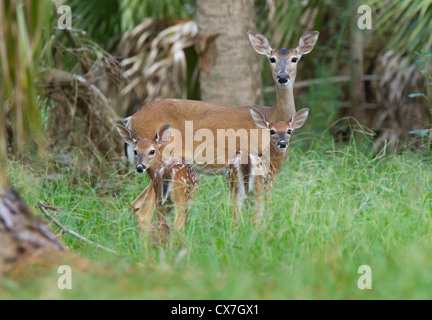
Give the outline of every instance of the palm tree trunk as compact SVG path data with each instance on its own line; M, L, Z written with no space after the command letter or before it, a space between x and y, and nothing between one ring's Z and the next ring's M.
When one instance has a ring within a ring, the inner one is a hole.
M256 30L254 0L237 0L233 1L217 0L199 0L197 4L197 19L199 34L196 48L200 56L200 73L201 99L208 102L236 106L262 104L263 99L261 74L259 64L259 58L249 44L247 33L249 29Z
M351 79L350 92L352 116L363 124L366 118L365 110L363 106L365 105L365 88L363 80L363 41L363 32L365 31L359 29L357 23L357 9L360 5L360 0L355 0L352 4L351 10L353 14L353 18L351 23L350 42L350 55Z

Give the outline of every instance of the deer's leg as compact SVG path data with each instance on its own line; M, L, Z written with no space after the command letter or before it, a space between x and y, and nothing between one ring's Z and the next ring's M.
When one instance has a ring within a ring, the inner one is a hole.
M157 223L160 224L168 224L167 221L168 216L169 212L168 207L167 209L168 203L162 204L162 199L160 195L156 193L155 205L156 209L156 213Z
M170 218L172 208L172 198L173 186L174 182L170 179L163 179L159 177L154 182L155 204L157 215L157 219L158 223L163 223L168 225Z
M264 215L265 205L265 188L263 180L261 176L256 176L255 185L255 193L254 197L255 210L253 219L259 222L262 221L263 215Z
M271 188L268 190L264 190L264 194L266 197L265 202L267 205L267 210L269 215L273 214L272 213L272 190Z
M183 231L186 227L188 215L188 200L191 195L190 189L189 191L187 186L180 182L175 181L174 184L173 194L175 211L175 217L174 226L176 230Z
M162 204L162 199L159 194L158 195L156 191L156 197L155 201L156 207L156 214L157 220L156 224L158 227L157 231L162 242L167 242L169 238L170 234L170 228L168 223L167 220L168 209L166 204Z
M131 204L134 213L136 213L138 211L145 201L145 198L147 194L149 188L152 183L151 179L149 183L149 184L144 190Z
M138 224L141 229L145 231L149 231L154 210L155 206L155 193L152 180L146 189L132 204L134 209L139 208L135 213L136 219ZM136 207L134 206L140 204Z
M242 194L238 184L237 185L231 188L230 190L231 206L231 210L233 221L233 226L237 226L240 216L241 209L244 201L245 201L245 196Z
M185 230L187 222L188 214L188 207L187 202L179 206L176 205L175 209L176 213L175 222L175 226L176 230L183 231Z
M150 235L152 241L154 245L166 244L168 242L170 234L170 229L168 224L156 222L151 224L151 228Z
M275 182L275 178L270 178L269 180L264 187L264 193L267 195L266 200L267 205L268 203L268 208L269 214L271 214L272 208L272 190Z

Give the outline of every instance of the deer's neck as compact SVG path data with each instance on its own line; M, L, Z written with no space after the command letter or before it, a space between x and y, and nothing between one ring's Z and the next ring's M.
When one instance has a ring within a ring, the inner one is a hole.
M151 166L147 170L147 174L148 174L150 179L152 180L154 176L154 174L158 167L163 164L162 157L160 153L158 153L155 160Z
M273 146L271 149L271 158L270 162L271 170L276 176L281 169L282 169L284 161L288 158L289 153L289 149L285 152L278 152Z
M296 111L293 90L293 88L291 87L286 88L276 84L276 105L275 112L273 116L273 121L282 121L289 122Z

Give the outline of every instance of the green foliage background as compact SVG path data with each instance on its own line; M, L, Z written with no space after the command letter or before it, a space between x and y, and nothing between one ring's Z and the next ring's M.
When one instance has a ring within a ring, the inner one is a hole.
M66 3L70 6L75 17L74 24L74 28L81 28L86 31L91 39L98 42L103 45L107 45L110 38L121 34L131 29L137 25L144 19L149 17L163 19L161 18L181 19L192 18L195 10L195 0L160 0L156 1L148 0L100 0L88 1L72 0Z
M74 288L70 291L60 291L57 287L58 274L55 265L50 272L37 270L27 279L0 279L0 298L70 298L227 299L431 299L431 271L432 159L430 151L390 153L385 148L376 154L372 152L368 136L360 146L355 140L337 146L328 131L338 108L339 90L329 83L324 83L311 89L307 96L298 98L298 106L317 106L311 119L293 138L290 156L274 190L272 211L267 211L265 222L259 225L249 222L248 212L244 212L244 220L237 228L233 228L228 204L228 194L222 177L201 177L200 192L191 209L188 228L185 233L175 236L168 247L150 248L143 246L129 204L147 184L147 180L128 169L117 171L101 166L99 175L82 175L79 168L85 156L68 148L64 153L73 155L73 163L65 167L54 153L45 159L37 159L35 150L23 157L10 157L7 175L12 185L18 188L25 201L38 213L35 207L38 200L43 200L65 211L56 215L63 224L90 239L120 252L120 257L104 254L67 235L61 236L74 253L91 261L98 267L88 271L74 270ZM85 29L89 38L105 46L110 38L132 28L144 17L173 18L193 18L194 1L121 1L105 0L79 1L68 1L77 19L73 27ZM432 35L429 29L431 1L391 1L370 1L381 6L376 28L384 36L396 26L390 22L396 18L409 23L389 42L397 52L430 51ZM324 78L346 61L346 28L349 18L346 12L347 1L308 1L308 8L317 12L313 28L341 30L320 45L308 62L315 67L319 76ZM299 1L276 1L276 14L273 24L266 20L265 1L257 1L259 26L268 34L278 26L280 43L294 44L299 34L299 13L307 9L298 7L286 15L286 6L298 6ZM23 121L35 121L35 92L31 90L36 63L18 70L26 77L26 86L18 93L26 96L33 111L25 114L13 113ZM373 273L373 290L363 291L357 288L358 266L371 265ZM2 112L13 86L5 81L5 73L12 71L2 63ZM34 61L44 46L41 38L31 50ZM32 6L30 26L34 26L39 9ZM24 27L21 19L22 32L39 29ZM17 39L10 36L8 44Z

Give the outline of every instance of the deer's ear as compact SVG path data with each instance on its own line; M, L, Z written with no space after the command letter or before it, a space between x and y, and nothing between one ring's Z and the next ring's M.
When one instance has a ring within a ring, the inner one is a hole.
M297 129L303 126L304 124L307 120L309 112L309 109L305 108L300 110L291 118L290 125L292 129Z
M265 116L261 111L254 107L250 107L250 113L253 120L258 127L265 129L269 128L270 125Z
M121 137L125 143L129 144L136 145L139 140L141 140L141 138L133 131L121 125L117 125L116 128L118 133Z
M257 32L250 30L248 32L248 36L251 44L255 51L258 53L266 56L269 57L272 49L266 37L263 35Z
M171 136L171 125L169 124L163 124L159 129L156 135L154 140L160 145L164 144L170 140Z
M300 55L308 54L312 51L316 44L319 36L319 32L317 31L313 31L303 35L300 39L298 45L296 49Z

